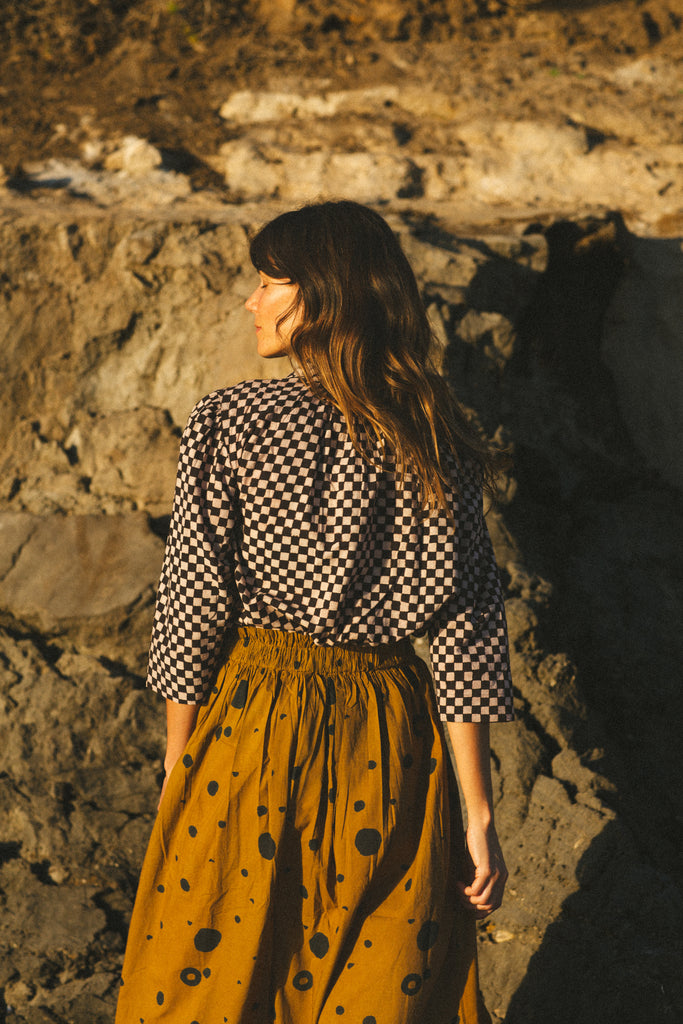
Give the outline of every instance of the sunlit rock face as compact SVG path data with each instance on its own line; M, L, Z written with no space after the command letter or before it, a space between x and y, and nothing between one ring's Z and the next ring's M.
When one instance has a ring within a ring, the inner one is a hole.
M349 193L366 202L390 202L401 199L422 199L435 204L469 199L478 210L487 205L490 211L624 209L638 226L659 224L679 212L683 203L683 143L666 144L643 123L637 142L632 137L634 122L625 120L618 104L604 102L598 116L601 129L595 129L580 112L586 100L586 86L577 82L574 111L561 123L543 118L497 116L491 111L473 110L456 94L395 86L321 92L321 83L309 82L305 93L241 91L230 94L219 110L233 136L210 161L235 197L246 200L276 197L296 204L316 196L327 198Z

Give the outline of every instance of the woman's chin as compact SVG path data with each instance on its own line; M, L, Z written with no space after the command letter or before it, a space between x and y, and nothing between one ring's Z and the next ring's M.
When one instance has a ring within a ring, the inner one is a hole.
M275 344L263 343L259 342L257 346L257 352L260 358L269 359L282 357L287 355L287 351L284 346Z

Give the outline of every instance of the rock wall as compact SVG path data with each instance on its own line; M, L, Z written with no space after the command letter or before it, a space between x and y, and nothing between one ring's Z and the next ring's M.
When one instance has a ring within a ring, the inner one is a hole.
M232 136L209 161L237 200L277 197L294 204L312 195L331 196L348 193L367 203L405 199L426 201L430 209L442 202L459 203L467 196L470 218L515 210L528 216L531 210L548 209L554 212L620 208L627 195L628 211L634 226L661 224L681 211L683 145L664 141L664 134L623 113L623 92L633 80L650 72L676 89L677 75L662 57L659 62L641 61L602 77L601 85L589 74L577 76L572 89L572 107L563 121L550 122L531 111L525 116L516 111L482 111L464 79L455 93L450 81L442 91L429 85L392 84L360 89L326 90L319 81L299 81L297 91L236 90L218 109ZM440 69L438 60L434 69L437 82Z
M438 215L400 208L388 214L416 269L441 349L442 364L461 398L489 433L512 447L516 465L488 519L507 590L519 723L493 729L493 759L498 821L511 872L507 903L479 932L483 987L495 1020L510 1024L674 1022L683 1011L680 964L680 796L669 783L681 769L675 722L680 720L681 612L681 501L673 430L681 418L681 391L672 383L683 342L671 292L681 293L680 245L630 235L619 217L533 223L464 236L445 206ZM111 1022L128 915L156 801L163 734L161 704L143 688L145 655L180 431L195 400L213 388L250 376L287 373L287 363L263 363L256 356L243 300L252 288L245 243L249 229L282 208L275 204L102 209L74 200L57 207L38 200L6 203L0 221L3 254L0 371L6 398L0 405L0 688L1 700L0 981L9 1022ZM645 334L662 369L645 388L639 352Z

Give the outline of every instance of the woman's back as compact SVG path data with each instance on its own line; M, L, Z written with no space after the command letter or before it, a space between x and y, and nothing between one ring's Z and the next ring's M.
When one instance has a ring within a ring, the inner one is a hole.
M483 706L494 718L510 718L504 614L492 550L481 512L479 481L450 461L454 485L450 494L452 522L446 512L426 514L421 507L418 483L409 476L399 483L388 456L381 470L356 451L341 414L333 405L312 395L305 381L294 373L283 380L252 381L212 393L196 406L182 440L176 503L162 579L150 661L150 685L167 692L169 663L177 667L173 697L195 698L200 677L208 688L214 666L205 656L209 633L235 617L244 625L306 633L319 645L361 643L375 646L429 631L437 690L443 711L451 705L453 645L460 646L460 672L467 672L474 657L480 681L476 702L460 706L461 715L479 714ZM196 552L190 563L184 552Z

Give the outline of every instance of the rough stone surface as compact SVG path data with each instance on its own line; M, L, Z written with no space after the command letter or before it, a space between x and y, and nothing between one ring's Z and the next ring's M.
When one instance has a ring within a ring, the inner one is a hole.
M3 301L1 371L7 384L7 402L0 411L0 432L11 441L0 456L4 491L14 505L38 514L63 510L91 513L142 510L158 516L168 512L172 497L178 436L196 399L220 383L282 372L282 361L267 364L257 356L248 334L249 315L242 306L251 289L253 271L244 266L246 237L239 212L233 211L222 220L181 223L87 216L81 221L45 223L36 213L21 219L0 217L0 231L8 256L4 267L10 284Z
M662 476L679 489L683 488L683 453L680 442L683 435L683 406L679 398L683 391L683 349L680 326L683 321L683 245L679 239L657 241L645 238L633 238L629 251L629 266L619 285L606 317L602 356L614 379L622 413L639 451Z
M56 516L38 517L23 513L0 513L0 567L0 608L46 632L58 628L61 621L118 614L133 603L143 590L158 580L163 552L162 542L150 533L146 516L138 513L125 516Z
M683 204L681 181L683 145L648 139L635 144L631 136L618 133L614 117L606 119L601 145L594 145L595 130L588 129L581 115L569 116L563 125L519 118L472 117L463 104L443 94L384 87L322 94L312 82L313 94L237 92L221 106L221 116L236 127L237 138L224 144L210 163L222 174L233 196L250 200L274 198L297 202L349 193L366 202L424 199L432 203L461 199L464 192L493 211L499 207L603 210L622 206L627 195L630 214L640 226L677 214ZM397 147L398 122L403 136Z
M1 875L3 890L7 893L0 930L0 942L19 945L25 950L38 950L53 954L60 951L68 951L72 956L84 953L106 925L105 913L93 904L94 889L86 885L54 885L42 883L23 861L13 861L3 866Z

